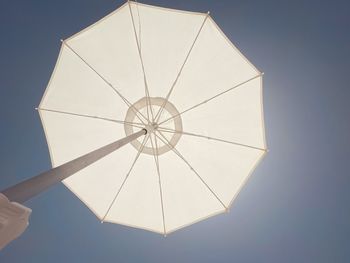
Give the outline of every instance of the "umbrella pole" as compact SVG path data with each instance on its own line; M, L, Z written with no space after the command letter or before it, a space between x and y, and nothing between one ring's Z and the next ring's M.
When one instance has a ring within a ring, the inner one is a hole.
M26 207L21 204L27 201L33 197L43 192L52 186L90 165L123 146L147 133L147 129L143 129L138 132L132 134L124 138L107 145L84 155L66 163L19 183L0 192L0 250L23 233L27 227L30 214L32 210L30 208Z
M72 175L97 161L128 143L134 140L147 133L146 129L143 129L138 132L132 134L124 138L107 145L100 148L75 159L36 176L24 181L17 184L2 191L1 194L5 195L11 202L23 203L46 190L50 187Z

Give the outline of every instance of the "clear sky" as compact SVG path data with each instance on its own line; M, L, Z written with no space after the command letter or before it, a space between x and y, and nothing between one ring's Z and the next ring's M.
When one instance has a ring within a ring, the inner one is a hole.
M113 224L103 224L68 190L61 183L25 205L33 209L29 227L23 235L0 252L0 263L117 262L318 262L350 262L350 171L349 167L350 145L350 89L349 85L350 65L350 5L348 1L307 0L302 1L268 0L215 1L211 0L145 0L144 3L195 11L211 11L211 15L234 43L259 69L265 72L264 82L265 114L268 144L270 151L239 195L229 213L217 216L178 231L165 238L157 234ZM64 39L79 31L120 6L124 2L116 0L63 0L59 1L29 0L0 0L0 164L0 190L50 168L49 154L38 114L34 109L38 105L54 66L61 43L59 39Z

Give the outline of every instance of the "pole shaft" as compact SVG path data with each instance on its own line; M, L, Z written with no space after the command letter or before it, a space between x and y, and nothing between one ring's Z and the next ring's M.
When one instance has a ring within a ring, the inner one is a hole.
M6 189L1 192L3 194L12 202L23 203L46 190L52 186L90 165L123 146L128 143L134 140L147 133L145 129L139 131L124 138L109 144L100 148L75 159L66 163L51 169L38 175L26 180Z

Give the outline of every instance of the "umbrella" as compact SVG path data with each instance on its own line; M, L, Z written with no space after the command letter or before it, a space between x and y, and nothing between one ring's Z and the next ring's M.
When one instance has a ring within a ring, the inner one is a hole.
M42 100L38 108L47 140L53 168L57 167L126 136L139 132L137 139L86 167L62 182L103 222L111 222L152 231L166 235L176 230L212 216L227 211L247 179L266 152L266 146L263 115L262 73L248 61L223 33L208 13L198 13L164 8L128 1L118 9L82 31L63 41L56 65Z

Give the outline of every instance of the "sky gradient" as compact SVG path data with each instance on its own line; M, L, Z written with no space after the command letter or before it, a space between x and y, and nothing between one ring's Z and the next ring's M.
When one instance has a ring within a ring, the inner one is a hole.
M294 1L250 0L246 1L182 0L146 0L142 3L187 10L205 12L210 10L213 18L232 41L264 75L264 100L266 129L269 152L257 168L239 195L228 214L220 215L175 232L167 237L145 231L108 223L102 224L70 191L61 184L25 204L33 210L29 227L23 235L0 252L0 262L8 263L105 262L283 262L350 262L350 176L349 169L350 143L350 108L349 104L350 90L348 78L350 66L350 4L346 1ZM0 114L1 118L0 141L0 190L50 168L48 149L38 114L35 110L39 103L55 64L61 44L60 40L69 37L119 7L125 1L109 0L65 0L57 1L1 0L0 5Z

